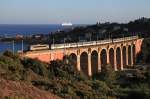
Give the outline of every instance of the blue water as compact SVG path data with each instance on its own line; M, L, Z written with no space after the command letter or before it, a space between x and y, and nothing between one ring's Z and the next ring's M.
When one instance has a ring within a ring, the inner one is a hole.
M19 34L20 35L24 35L24 36L28 35L39 34L47 34L52 32L54 33L55 31L68 29L68 27L62 27L61 25L57 24L41 24L43 25L39 24L41 25L35 24L37 25L32 24L31 26L31 24L27 25L18 24L16 25L10 24L12 25L6 24L0 24L0 35L1 37L5 36L9 36L11 37L15 36ZM11 50L13 49L13 45L12 42L0 42L0 52L4 52L6 50ZM15 51L21 50L22 46L22 44L20 41L19 43L15 43L15 47L14 45ZM24 50L26 50L28 45L29 44L24 44Z
M60 25L58 24L47 24L37 25L39 24L35 25L30 24L32 25L27 25L19 24L21 25L17 24L18 25L12 24L13 25L5 24L0 24L0 35L7 36L5 35L10 36L14 36L18 34L25 35L40 34L46 34L60 30L62 30L65 28Z
M7 50L12 51L13 51L13 43L11 42L0 42L0 53L1 53ZM14 43L14 51L16 52L20 50L22 50L22 43L21 42L19 43ZM23 50L27 50L28 46L29 45L24 43L23 48Z

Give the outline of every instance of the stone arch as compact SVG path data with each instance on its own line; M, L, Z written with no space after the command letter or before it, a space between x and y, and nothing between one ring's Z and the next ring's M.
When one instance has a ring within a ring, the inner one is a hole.
M80 66L81 70L84 74L88 75L88 53L86 52L82 52L80 56Z
M107 65L107 53L106 49L102 49L100 56L101 56L101 65L103 69L103 66Z
M115 49L111 48L109 50L109 58L110 64L114 69L114 50Z
M116 52L116 57L117 69L120 70L121 70L121 48L119 47L117 47Z
M131 65L131 45L128 45L128 65Z
M133 64L137 63L136 62L136 51L134 43L133 45L132 51L133 53Z
M93 50L91 54L91 66L92 74L94 74L98 73L98 52L95 50Z
M127 58L126 57L127 52L126 54L126 47L124 45L122 51L123 55L122 53L123 57L122 55L123 59L123 68L126 68L126 64L127 66L126 62Z
M71 64L72 65L76 68L78 67L76 67L77 65L77 55L75 53L71 53L69 56Z

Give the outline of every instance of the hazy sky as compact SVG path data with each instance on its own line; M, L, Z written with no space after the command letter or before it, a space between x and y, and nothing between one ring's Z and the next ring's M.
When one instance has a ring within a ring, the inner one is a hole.
M104 22L108 21L113 22L127 22L130 20L136 19L142 17L150 17L150 0L0 0L0 24L49 24L67 22L71 22L75 24L80 23L87 24L96 23L97 21Z

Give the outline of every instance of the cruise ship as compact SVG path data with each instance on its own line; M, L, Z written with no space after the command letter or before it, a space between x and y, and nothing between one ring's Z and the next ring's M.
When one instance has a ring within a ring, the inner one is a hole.
M64 22L63 24L62 22L62 26L72 26L72 23L70 22L66 23L68 22Z

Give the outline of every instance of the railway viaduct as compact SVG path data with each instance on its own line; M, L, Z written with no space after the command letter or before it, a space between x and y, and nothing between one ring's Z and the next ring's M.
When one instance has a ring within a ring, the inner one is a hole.
M86 75L91 76L101 71L106 64L110 64L113 68L116 71L121 70L125 70L123 69L128 67L126 66L131 66L131 68L134 64L135 63L137 54L141 51L141 47L143 39L142 38L138 38L138 36L133 36L131 37L127 37L114 39L110 39L97 41L83 42L75 43L57 44L55 44L51 45L51 50L34 51L30 51L23 54L25 55L23 56L31 58L36 58L42 61L46 62L50 62L51 60L62 59L63 59L64 56L67 55L71 57L73 61L72 61L77 70L80 71L84 72Z

